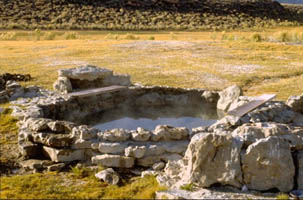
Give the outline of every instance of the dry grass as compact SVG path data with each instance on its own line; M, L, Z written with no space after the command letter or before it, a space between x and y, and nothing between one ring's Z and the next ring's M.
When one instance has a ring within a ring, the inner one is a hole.
M85 64L91 64L111 69L118 73L126 73L132 75L132 81L141 83L145 85L165 85L181 87L193 87L220 90L230 85L235 84L242 86L246 94L255 95L267 92L277 93L279 99L285 99L289 96L302 93L302 89L293 85L303 73L303 64L301 56L303 49L303 45L297 45L265 40L260 42L249 40L257 33L249 32L176 32L172 33L166 32L136 32L132 33L122 32L71 32L78 37L74 40L64 40L67 33L60 31L54 32L56 36L55 40L36 40L28 32L16 31L18 36L15 41L0 41L0 73L8 72L13 73L29 73L35 78L31 81L24 84L36 84L51 89L56 78L58 69L73 67ZM279 33L281 29L272 29L259 33L262 38L269 38ZM283 28L286 32L303 33L303 28ZM223 36L232 40L222 40ZM156 40L149 40L151 38Z

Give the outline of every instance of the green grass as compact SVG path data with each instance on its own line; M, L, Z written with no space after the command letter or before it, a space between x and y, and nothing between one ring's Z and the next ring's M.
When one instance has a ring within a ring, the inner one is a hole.
M153 176L147 176L143 178L138 178L126 181L120 186L109 185L94 178L94 176L90 176L83 178L75 177L67 173L53 173L49 172L44 174L37 173L29 175L18 175L10 177L1 177L1 189L0 198L3 199L56 199L70 199L74 198L81 199L95 199L99 198L116 199L149 199L154 198L155 192L161 190L166 189L159 186L156 180Z
M16 138L18 128L16 124L18 120L12 117L11 114L12 110L7 108L5 108L3 112L0 115L0 145L3 144L16 143L16 141L13 141L7 138L12 138L10 137Z

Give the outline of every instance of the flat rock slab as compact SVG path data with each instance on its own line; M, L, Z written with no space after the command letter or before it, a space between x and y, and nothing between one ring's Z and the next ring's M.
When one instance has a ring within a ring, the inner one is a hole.
M238 117L242 117L242 116L258 107L263 104L271 100L277 96L274 94L265 94L258 97L257 97L252 101L248 103L238 107L233 110L232 110L227 114L232 115Z
M128 88L124 86L120 86L114 85L115 86L101 87L103 88L89 89L76 92L69 93L70 96L73 97L83 97L92 96L96 95L109 93L117 91Z

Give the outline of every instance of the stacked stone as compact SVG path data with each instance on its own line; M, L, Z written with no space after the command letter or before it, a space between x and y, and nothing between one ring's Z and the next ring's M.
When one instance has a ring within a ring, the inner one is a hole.
M247 188L253 190L266 191L275 188L282 192L288 192L294 189L303 189L303 131L302 127L272 122L266 122L264 123L257 123L245 124L233 130L222 131L222 129L216 129L210 132L201 132L197 134L192 138L184 157L182 161L169 163L166 167L165 174L158 177L158 181L162 184L175 187L185 184L194 183L202 187L208 187L217 183L224 185L229 185L240 188Z
M170 160L174 160L181 159L186 149L189 142L189 130L185 128L177 128L163 125L157 126L154 131L150 131L140 128L134 131L130 131L122 129L114 129L102 132L96 129L86 126L77 126L71 122L61 121L55 121L50 119L40 118L29 118L21 123L19 138L19 144L20 150L23 156L28 159L39 158L41 152L53 162L86 161L93 164L101 164L107 167L121 167L130 168L136 165L146 167L152 166L156 163L163 162Z
M128 75L114 75L112 71L104 68L100 68L95 66L89 65L79 67L70 69L63 69L58 71L58 80L53 84L54 90L65 94L77 90L102 87L113 85L118 85L129 86L131 85L130 76Z

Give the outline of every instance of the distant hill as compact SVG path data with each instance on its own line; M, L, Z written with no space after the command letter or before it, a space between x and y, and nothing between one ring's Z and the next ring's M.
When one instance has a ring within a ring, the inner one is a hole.
M0 29L73 29L78 30L82 29L91 30L217 30L243 29L254 27L260 28L277 26L282 25L298 25L303 23L302 6L294 6L290 4L283 6L278 2L270 0L50 0L0 0Z
M278 2L283 3L297 4L303 4L303 0L277 0Z

